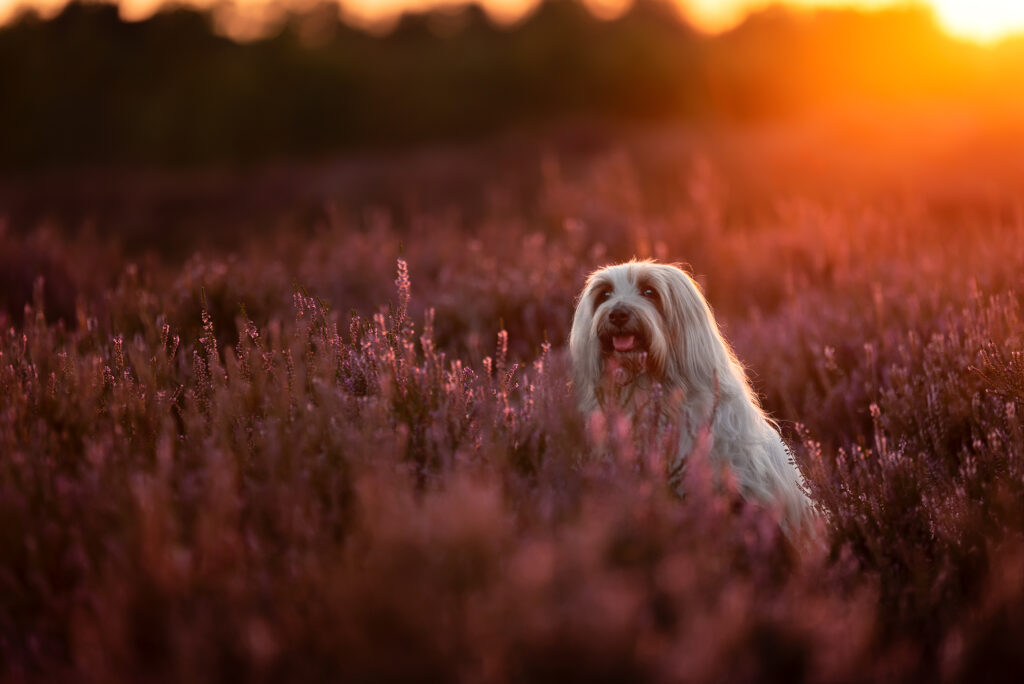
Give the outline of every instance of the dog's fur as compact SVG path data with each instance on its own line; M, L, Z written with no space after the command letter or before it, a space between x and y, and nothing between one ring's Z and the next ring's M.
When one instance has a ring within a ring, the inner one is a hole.
M811 505L801 486L801 476L774 423L761 408L742 367L720 333L711 310L698 285L679 266L646 261L633 261L596 270L590 275L577 304L570 337L570 351L576 388L583 413L618 411L635 417L651 398L652 387L661 387L662 413L677 425L680 445L668 467L674 487L680 488L686 462L704 426L710 441L708 457L716 467L728 466L743 497L779 507L783 515L783 525L790 533L802 528L811 516Z

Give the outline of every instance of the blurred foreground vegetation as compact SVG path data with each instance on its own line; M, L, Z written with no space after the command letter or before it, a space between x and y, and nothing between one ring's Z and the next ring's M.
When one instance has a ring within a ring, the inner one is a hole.
M549 2L518 26L493 27L479 10L412 16L379 38L315 14L294 17L269 37L241 44L219 36L210 15L170 9L141 24L120 23L112 6L74 3L50 22L25 17L0 31L0 258L0 682L405 681L999 681L1024 669L1024 275L1024 143L1018 113L1021 43L981 48L949 40L918 10L800 15L768 10L719 38L696 35L659 5L642 2L617 21L598 22L572 2ZM767 408L780 422L823 518L816 542L794 546L766 511L712 486L696 455L683 501L664 482L665 435L651 424L586 423L569 388L564 345L575 297L590 269L634 256L684 262L694 272ZM363 147L346 157L173 171L150 166L317 156ZM505 129L485 142L384 149Z
M1020 672L1024 631L1024 321L1024 228L1015 178L978 159L915 175L900 197L880 193L866 179L803 168L837 193L824 197L780 157L774 139L734 135L757 171L745 180L722 162L679 154L668 136L651 140L661 164L638 148L581 158L545 157L534 193L520 195L498 175L451 181L461 167L438 152L424 177L487 189L485 202L416 206L420 183L400 161L372 167L407 203L370 205L342 195L308 221L251 235L246 224L221 227L236 238L181 259L125 253L93 234L45 223L0 238L0 681L135 682L368 680L565 681L998 681ZM769 410L780 420L823 516L818 542L795 547L780 534L773 512L742 503L732 491L715 491L695 455L683 501L667 490L664 439L657 426L584 423L569 388L564 345L575 295L589 269L635 255L689 262ZM969 178L982 177L984 194L969 197ZM312 173L295 181L302 187L327 181ZM859 145L842 153L847 161L868 151ZM836 147L820 163L835 169Z

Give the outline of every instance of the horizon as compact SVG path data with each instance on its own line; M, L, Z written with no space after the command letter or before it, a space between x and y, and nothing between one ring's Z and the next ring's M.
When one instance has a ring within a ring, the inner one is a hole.
M1024 33L1024 4L1013 4L998 0L667 0L677 7L681 17L703 33L716 34L728 31L740 24L751 14L772 6L782 6L795 10L850 9L867 12L904 7L923 7L932 12L938 25L950 36L980 44L990 44ZM128 21L143 21L169 6L186 6L215 11L220 14L221 26L232 37L253 37L273 26L283 11L309 9L323 0L234 0L227 2L212 0L99 0L119 5L121 17ZM413 0L337 0L340 16L349 23L369 29L388 29L403 13L480 4L497 23L515 23L535 9L541 0ZM70 0L0 0L0 26L27 10L33 10L45 18L56 16ZM597 16L607 18L618 16L632 5L632 0L580 0Z

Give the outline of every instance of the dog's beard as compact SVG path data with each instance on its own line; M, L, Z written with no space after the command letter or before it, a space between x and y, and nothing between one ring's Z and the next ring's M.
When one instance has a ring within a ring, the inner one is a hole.
M617 385L624 385L641 377L649 374L649 354L647 342L644 336L635 332L614 334L608 333L601 335L601 360L604 374L612 379Z
M653 383L653 376L650 349L650 334L640 327L631 327L626 329L603 328L597 332L602 377L598 392L599 401L606 407L616 406L622 408L628 408L640 396L650 389Z
M615 354L605 357L603 361L604 375L617 385L624 385L636 382L641 378L649 377L648 359L646 351L627 354Z

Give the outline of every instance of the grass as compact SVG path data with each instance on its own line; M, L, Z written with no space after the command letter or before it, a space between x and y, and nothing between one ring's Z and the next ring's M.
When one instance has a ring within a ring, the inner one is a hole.
M895 201L858 185L840 201L815 195L770 194L771 203L748 204L711 165L680 159L651 174L648 153L634 150L561 166L549 161L528 207L493 196L472 219L429 207L399 223L388 210L345 206L302 233L280 230L179 261L135 255L44 227L0 233L6 277L0 361L0 677L5 681L469 680L956 680L1012 673L1024 630L1024 367L1020 292L1024 242L1012 192L950 212L932 185ZM772 514L715 491L696 467L683 501L667 490L657 431L584 423L569 388L564 345L575 295L590 268L636 254L689 262L768 408L782 423L824 519L818 543L796 549L780 534Z

